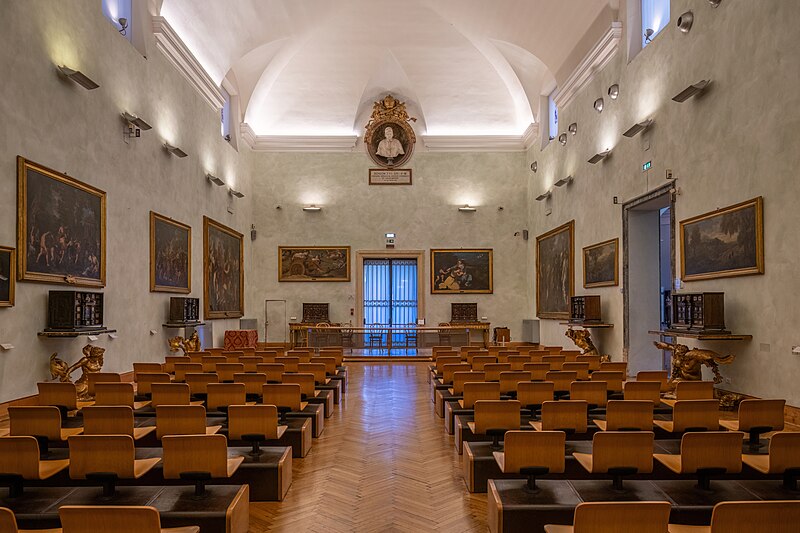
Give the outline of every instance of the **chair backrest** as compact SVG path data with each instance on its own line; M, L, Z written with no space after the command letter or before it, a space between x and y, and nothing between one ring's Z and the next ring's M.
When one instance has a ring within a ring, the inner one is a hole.
M519 401L513 400L477 400L474 405L475 434L485 434L488 429L496 429L519 430L521 421L520 414L521 405Z
M299 384L301 388L301 393L308 398L314 397L315 393L315 378L313 374L307 373L286 373L283 377L283 383L290 383Z
M165 371L164 365L162 363L152 362L135 362L133 364L134 378L139 373L160 373Z
M128 435L75 435L68 438L70 463L69 467L69 474L71 479L85 479L87 473L109 472L117 474L121 479L134 479L135 446L133 437Z
M604 371L614 371L623 372L623 374L627 374L627 362L611 361L601 362L599 370Z
M152 390L152 383L170 383L171 379L169 374L163 372L161 373L141 373L136 375L137 389L137 393L141 395L151 394Z
M77 409L77 390L74 383L68 382L37 382L38 396L38 406L63 406L70 410Z
M234 376L234 382L244 384L246 393L247 394L260 396L262 393L262 386L267 383L267 376L263 373L236 373Z
M652 402L648 400L609 400L607 406L606 415L607 431L651 431L653 424L653 410L654 406Z
M608 473L611 468L636 468L638 473L651 473L653 468L653 453L654 433L650 431L604 431L593 434L592 455L592 473Z
M190 363L191 359L187 356L165 356L164 369L158 372L166 372L171 374L175 372L175 363Z
M451 346L437 345L432 347L432 355L434 360L443 352L448 352L455 351Z
M307 363L300 363L298 366L298 372L303 373L311 373L314 377L315 384L320 385L324 384L326 379L326 366L322 363L316 363L311 362Z
M238 358L238 362L244 366L244 372L257 372L257 364L265 362L263 357L257 356L242 356Z
M157 438L160 439L167 435L197 435L206 433L206 409L201 405L158 405L156 408L156 428Z
M312 356L312 353L308 351L304 350L296 349L292 349L294 350L290 350L285 354L289 357L294 357L298 358L299 363L309 363Z
M111 373L98 372L94 373L89 373L87 381L87 392L89 396L94 396L96 383L117 383L121 382L121 376L117 373Z
M769 431L780 431L784 429L784 414L785 400L781 399L745 399L740 402L738 412L739 430L747 432L754 428L769 428Z
M294 383L283 383L279 384L266 384L262 385L263 404L274 405L278 407L288 407L295 411L300 411L301 405L301 385Z
M187 373L202 373L203 367L201 363L175 363L174 367L175 367L174 377L176 382L181 382L185 381L185 377Z
M444 365L449 364L460 364L461 360L460 356L456 355L448 355L444 356L440 356L436 359L435 364L436 374L440 376L442 375L444 369Z
M713 381L680 381L676 383L675 394L677 400L689 400L710 399L714 398L714 385Z
M465 409L473 409L476 401L481 400L500 400L500 384L496 382L482 382L476 381L474 382L468 382L464 384L463 393L463 404Z
M40 454L40 450L38 442L34 436L7 436L0 439L0 473L5 474L14 474L21 475L23 479L32 480L40 478L39 464ZM5 531L1 526L0 531Z
M319 357L322 358L333 358L335 362L335 365L337 368L343 366L344 359L344 355L342 351L338 350L328 350L324 349L320 350Z
M592 371L600 370L601 358L599 355L595 356L596 355L578 355L576 358L576 362L585 362L589 363L589 370Z
M483 371L487 364L493 364L497 362L497 358L492 355L475 355L469 363L474 370L479 371Z
M565 362L576 362L578 356L583 353L579 350L564 350L562 349L559 355L563 356L566 358Z
M673 431L678 432L682 432L688 429L703 429L713 431L719 430L719 400L711 399L709 400L680 400L676 401L673 407Z
M483 370L486 374L486 381L499 381L500 373L505 372L511 371L511 365L508 363L489 363L485 365Z
M42 436L46 437L50 440L61 441L61 413L57 407L53 406L9 406L8 411L10 422L10 435L15 436Z
M550 370L545 376L545 380L554 383L555 390L556 392L565 391L569 391L572 383L577 380L577 372L573 371Z
M562 371L575 371L577 374L577 380L589 380L589 362L565 362L562 366Z
M542 408L541 417L543 430L552 430L565 431L570 430L576 433L584 433L587 429L587 415L588 405L586 401L580 400L562 400L558 401L550 401L542 403Z
M229 362L237 362L239 357L247 355L253 355L256 353L250 351L246 352L242 350L233 350L231 351L223 351L218 355L225 358Z
M276 357L285 355L285 351L268 350L266 351L259 351L255 353L255 357L261 357L264 363L274 363Z
M203 356L201 360L202 368L203 373L212 373L216 371L216 365L221 363L225 363L229 360L223 356L212 356Z
M530 356L526 355L513 355L509 357L507 362L511 365L511 371L519 371L523 370L524 364L530 362Z
M549 355L556 355L560 354L563 349L563 347L559 346L541 346L541 349L547 351Z
M231 440L240 440L243 435L253 434L258 435L264 435L266 439L278 439L278 413L276 405L230 405L228 413L228 435Z
M443 370L441 375L443 384L452 384L455 372L471 371L470 365L466 363L458 363L456 364L448 364L444 365Z
M488 357L494 360L490 362L496 362L496 356L485 351L477 350L469 350L466 354L466 359L465 357L466 362L472 365L476 357Z
M587 404L602 407L606 406L608 402L607 385L605 381L573 381L570 385L570 399L575 400L585 400Z
M710 533L795 533L800 522L800 501L794 500L774 500L772 501L733 501L721 502L715 505L711 515Z
M513 430L505 433L504 440L504 456L503 473L519 473L521 468L528 467L545 467L549 469L549 473L563 473L565 468L565 433L560 431L529 431Z
M523 365L523 371L531 372L532 380L535 381L544 381L546 376L549 371L550 373L550 367L549 363L535 362L527 363Z
M133 383L129 382L109 383L104 382L95 384L95 405L102 406L128 406L133 408L135 395Z
M11 533L18 533L18 528L14 512L9 509L5 507L0 507L0 531Z
M554 383L545 381L537 381L535 382L522 382L518 384L517 393L517 399L522 406L535 405L541 405L547 401L553 401L554 395Z
M787 470L800 468L800 432L793 432L781 431L776 433L770 438L769 447L769 473L783 473Z
M245 372L245 365L241 363L219 363L216 367L216 371L218 378L220 382L233 381L234 379L234 374L239 373Z
M218 410L219 407L226 407L232 405L243 405L246 401L246 386L242 383L211 383L207 385L207 395L206 404L208 410Z
M220 347L209 347L211 348L207 348L204 352L193 352L196 353L201 353L204 355L212 355L221 356L224 350L224 348ZM186 355L192 355L192 353L190 353Z
M713 468L724 468L726 473L740 473L742 466L741 456L743 436L742 432L709 431L707 432L693 432L685 433L681 440L681 473L688 474L695 473L698 469Z
M660 396L661 388L661 384L657 381L627 381L624 385L624 400L648 400L652 402L654 406L660 404L661 400Z
M607 381L607 389L612 392L623 392L623 383L625 380L625 373L621 371L607 371L602 369L592 373L590 379L593 381Z
M501 394L512 392L516 392L520 382L531 382L531 372L519 371L513 371L500 372L499 379Z
M640 502L586 502L578 504L575 510L574 519L574 533L617 533L621 532L652 533L665 533L668 529L671 504L665 501L644 501Z
M64 533L92 533L100 531L112 531L116 533L161 533L159 511L152 507L136 506L104 506L60 506L59 511L59 516Z
M288 373L294 373L298 372L298 366L300 362L300 357L280 356L275 358L275 363L283 364L285 368L284 371Z
M134 420L133 409L128 406L119 405L115 406L101 406L96 405L84 407L82 411L84 428L83 433L89 435L128 435L133 436L134 430Z
M156 407L160 405L190 405L191 391L189 385L185 383L152 383L151 388L151 406Z
M656 381L660 383L660 392L666 392L670 390L669 377L668 371L639 371L636 376L636 381Z
M185 381L189 386L192 394L206 394L208 384L213 383L218 383L219 379L216 373L187 373L185 376Z
M559 355L548 355L542 357L542 362L550 365L550 370L556 371L561 370L562 366L566 361L566 357Z
M182 472L209 472L212 478L228 478L227 457L227 438L223 435L187 434L166 436L162 439L163 451L163 474L165 479L179 479Z
M283 381L283 374L287 372L285 364L279 363L262 363L257 365L257 371L266 375L269 382L277 382L279 383Z
M312 358L312 363L324 364L325 368L325 374L328 376L335 376L337 372L337 360L333 357L328 357L319 356Z
M452 387L454 395L462 395L464 388L464 384L468 382L481 382L485 381L485 372L465 371L460 371L453 374L453 387Z
M510 357L515 355L519 355L519 351L506 349L497 352L497 361L503 363L508 363Z

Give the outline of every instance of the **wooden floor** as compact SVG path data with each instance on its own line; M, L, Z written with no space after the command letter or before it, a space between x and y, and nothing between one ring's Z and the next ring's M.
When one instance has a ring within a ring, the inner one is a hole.
M348 391L331 419L326 419L323 437L314 440L312 449L307 457L293 461L293 482L287 497L282 503L251 503L250 532L418 532L435 531L458 532L486 531L486 494L470 495L464 484L459 457L455 451L452 437L445 434L442 421L434 414L425 372L428 363L353 363L348 363L349 374Z

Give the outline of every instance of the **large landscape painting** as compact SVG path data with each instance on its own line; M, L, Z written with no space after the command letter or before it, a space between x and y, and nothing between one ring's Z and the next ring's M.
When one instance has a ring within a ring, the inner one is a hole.
M288 246L279 246L279 281L284 282L320 281L339 282L350 282L350 246L327 247L317 246L292 247Z
M154 292L191 293L191 227L151 211L150 216L150 290Z
M18 156L18 256L19 278L28 281L63 283L85 286L105 286L105 225L106 193L71 177L22 158Z
M435 294L458 293L493 293L493 249L440 249L431 251L431 292Z
M244 304L243 238L242 234L207 217L204 217L204 319L229 318L238 318L243 316Z
M536 294L537 316L541 318L564 319L569 318L569 310L570 298L573 294L574 288L574 253L573 249L574 235L574 220L551 231L537 237L536 270Z
M583 269L584 279L583 284L584 288L588 288L606 286L614 286L618 285L618 245L619 239L612 239L583 248Z
M680 223L681 261L682 280L686 281L764 273L763 214L763 201L761 196L751 200L685 220Z
M14 256L15 250L12 248L0 246L0 307L10 307L14 305L15 273L14 274L15 264Z

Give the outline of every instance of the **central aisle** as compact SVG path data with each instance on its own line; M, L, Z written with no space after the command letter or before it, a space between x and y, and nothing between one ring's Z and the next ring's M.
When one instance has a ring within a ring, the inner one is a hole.
M472 495L467 492L452 437L445 433L443 423L434 413L426 377L427 363L347 363L349 374L348 390L332 417L325 420L324 434L315 441L307 458L293 460L293 482L285 501L277 503L251 503L250 532L257 533L270 531L293 532L420 532L430 531L461 532L486 531L486 494Z

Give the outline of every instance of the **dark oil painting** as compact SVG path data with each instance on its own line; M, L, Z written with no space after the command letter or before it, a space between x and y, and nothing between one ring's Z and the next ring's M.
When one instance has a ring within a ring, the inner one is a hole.
M205 319L224 318L238 318L243 316L244 301L243 242L242 234L207 217L204 217L204 315Z
M537 314L538 318L569 318L569 310L570 298L573 294L574 286L574 254L573 250L574 228L574 220L538 237L537 236L536 276L536 292Z
M583 287L587 288L618 285L618 245L619 239L612 239L583 248L583 270L584 278Z
M431 292L435 294L458 293L493 293L493 249L440 249L431 251Z
M350 281L350 246L331 247L313 246L297 247L279 246L279 281L283 282L300 281L316 281L345 282Z
M14 248L4 247L0 246L0 307L10 307L14 305L15 276L14 271L15 266L14 253Z
M154 292L191 293L191 227L154 212L150 212L150 259L151 263L150 290Z

